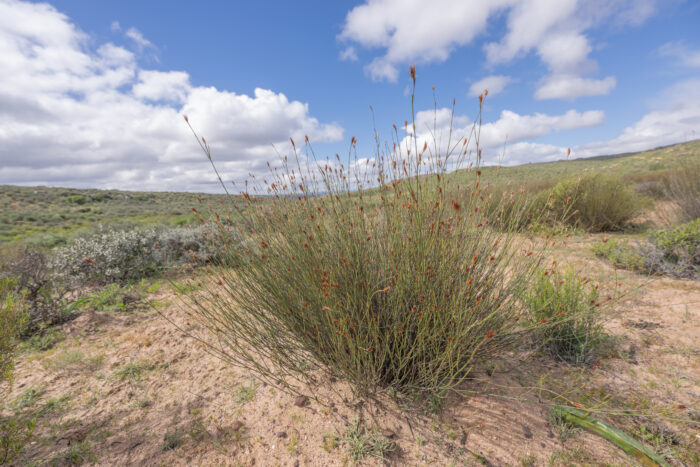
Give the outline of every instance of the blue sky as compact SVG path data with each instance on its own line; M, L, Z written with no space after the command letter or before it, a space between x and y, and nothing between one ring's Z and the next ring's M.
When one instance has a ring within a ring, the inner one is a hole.
M180 116L187 112L193 125L211 142L224 177L237 180L262 171L267 161L275 161L273 145L283 152L289 151L287 140L309 134L321 154L346 153L350 137L357 136L361 153L372 151L372 124L369 106L375 107L378 131L388 140L391 126L410 117L409 65L418 66L417 107L421 129L434 118L431 86L435 86L441 110L456 99L457 128L467 128L476 111L477 93L490 87L484 114L487 162L495 162L507 139L505 165L560 159L571 146L574 158L639 150L700 137L700 19L700 2L673 0L540 0L448 1L386 0L346 2L226 2L119 1L107 2L58 0L47 3L0 0L0 113L0 183L156 190L217 190L214 179Z

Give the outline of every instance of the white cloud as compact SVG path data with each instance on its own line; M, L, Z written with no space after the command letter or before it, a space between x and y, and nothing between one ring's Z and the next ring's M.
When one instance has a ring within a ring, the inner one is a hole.
M111 24L111 30L115 32L117 32L121 31L121 26L119 22L119 21L114 20Z
M572 147L571 157L586 157L642 151L652 148L700 138L700 78L682 81L661 92L654 101L656 107L631 125L625 128L618 137L607 140L588 143ZM567 147L531 142L522 142L506 146L506 164L565 159Z
M343 30L339 36L341 40L353 41L363 46L373 48L377 47L386 49L386 54L382 57L377 57L367 68L368 73L375 79L385 79L389 81L397 81L397 66L411 62L425 63L446 60L454 47L464 45L472 41L475 36L484 31L488 17L493 13L508 5L513 0L496 0L489 2L481 2L474 0L465 0L456 2L451 0L435 0L430 2L419 0L370 0L365 4L355 7L347 15Z
M559 115L550 115L539 113L523 115L504 109L497 120L483 124L480 131L480 145L484 151L485 158L489 163L502 162L508 163L541 160L561 151L557 146L543 145L525 141L558 132L601 125L605 122L605 114L601 111L578 112L573 109ZM468 135L473 127L471 119L462 115L452 115L451 109L441 108L436 110L419 111L416 116L416 130L419 148L426 142L431 148L436 141L440 152L444 155L447 151L447 140L450 133L450 122L452 121L452 145L460 137ZM531 150L537 146L537 150L530 155L538 158L526 159L523 154L526 149ZM505 144L507 161L498 160ZM405 139L402 144L406 144L409 140ZM409 134L413 133L409 126Z
M167 72L140 70L138 74L138 82L133 86L132 91L135 96L140 99L156 101L161 100L176 102L184 102L191 90L191 86L189 82L189 75L185 72L179 72L173 71Z
M181 118L185 112L195 127L211 141L219 169L226 180L245 178L250 171L260 173L268 162L278 159L270 143L285 151L290 137L303 141L304 134L317 141L335 141L342 138L342 128L336 124L323 124L311 116L307 105L270 90L256 89L252 96L191 85L186 72L142 70L132 52L109 42L91 50L87 35L70 23L69 19L49 5L3 0L0 4L0 112L0 183L114 187L131 189L184 190L218 190L211 170Z
M616 79L613 77L607 77L600 80L584 78L574 75L549 75L543 82L540 87L536 90L535 95L536 99L575 99L579 97L586 96L606 95L616 86Z
M136 43L139 48L139 50L143 50L147 48L154 48L155 46L147 39L143 35L137 28L131 27L125 33L125 35Z
M347 61L357 61L358 57L355 48L351 46L347 46L343 51L342 50L339 56L340 60Z
M476 0L453 1L449 0L366 0L365 4L356 7L349 11L339 38L344 41L351 41L367 48L384 50L383 54L376 57L366 67L367 73L375 80L397 81L399 69L410 63L444 62L455 48L469 44L486 31L490 21L505 13L507 17L506 34L499 40L486 44L484 48L488 64L492 66L507 63L530 52L536 52L549 71L550 77L573 76L590 81L589 86L562 87L556 97L569 99L611 90L611 77L600 80L581 77L596 71L597 64L588 57L593 49L586 34L588 30L605 25L609 20L619 25L640 24L652 15L656 7L656 0L498 0L487 2ZM590 86L594 81L599 81L606 86ZM572 89L571 94L561 94L566 89ZM552 94L544 91L543 96Z
M490 75L492 76L487 76L474 83L470 86L469 95L475 97L481 94L487 89L490 96L496 95L505 89L505 87L513 81L512 77L502 75Z
M645 115L638 121L623 130L622 134L612 140L585 144L576 148L576 154L583 157L604 154L611 154L643 150L664 145L690 140L700 137L697 132L700 128L700 79L696 78L680 82L663 91L656 100L656 108Z
M662 45L658 50L661 55L673 58L682 66L692 68L696 68L700 67L700 49L695 49L682 42L669 42Z

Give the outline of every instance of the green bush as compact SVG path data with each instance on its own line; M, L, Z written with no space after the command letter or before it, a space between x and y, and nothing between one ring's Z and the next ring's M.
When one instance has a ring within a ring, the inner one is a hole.
M666 188L667 196L677 204L678 208L678 221L683 222L693 221L700 218L700 161L696 160L685 160L680 163L680 168L668 176L666 183Z
M256 192L270 194L264 198L256 198L253 191L242 193L246 211L240 225L228 226L215 222L225 233L232 230L248 240L228 252L234 264L246 264L235 269L219 267L197 292L184 297L191 306L190 311L210 334L203 336L213 352L235 364L249 368L261 378L296 389L295 381L314 383L320 371L346 379L359 396L371 396L378 388L435 393L451 389L465 380L476 362L493 358L522 338L521 307L519 300L543 253L538 239L518 236L512 228L494 230L485 209L479 168L473 168L473 182L459 186L453 177L446 176L446 166L467 156L466 139L457 141L458 150L438 155L427 151L428 144L416 152L414 141L378 152L373 159L358 159L354 154L354 141L346 164L338 158L314 163L295 152L297 163L287 163L279 170L273 170Z
M17 282L13 278L0 279L0 384L8 380L11 384L15 355L19 338L19 333L24 324L25 314L20 304L20 298L16 297L13 292ZM28 417L14 416L7 416L1 413L5 408L3 406L7 396L0 391L0 420L0 464L4 465L10 462L20 454L24 445L30 440L34 427L34 420Z
M26 315L26 320L21 330L22 337L27 337L42 332L48 327L64 322L69 319L72 311L70 291L65 283L56 277L48 256L44 251L25 246L21 246L5 253L0 270L0 278L12 278L14 286L13 294L22 298L21 303Z
M12 278L0 279L0 324L0 364L0 382L11 380L16 348L18 344L19 332L23 328L26 317L22 308L19 303L20 299L14 295L14 290L16 286L16 280Z
M530 310L532 323L535 327L538 344L555 358L573 364L591 363L601 342L602 334L602 326L598 306L598 295L597 288L587 286L571 268L564 273L550 271L538 271L533 287L524 294L524 300Z
M553 213L554 218L563 220L570 225L591 232L613 231L622 229L640 210L642 205L639 197L632 188L628 187L618 178L600 174L591 174L575 180L562 181L556 185L547 204L549 211Z
M594 245L594 251L597 256L606 258L619 267L636 271L651 275L656 274L682 278L700 278L700 219L688 223L651 233L644 241L633 244L611 241Z

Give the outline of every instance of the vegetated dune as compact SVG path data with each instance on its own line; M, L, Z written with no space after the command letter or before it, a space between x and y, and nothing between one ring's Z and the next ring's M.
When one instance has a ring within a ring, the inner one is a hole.
M590 253L591 245L602 240L602 235L574 236L556 252L560 262L568 262L601 284L601 291L614 290L616 280L627 294L604 325L611 338L609 354L603 355L593 367L573 367L525 352L494 361L476 371L460 397L450 397L442 410L408 418L395 406L349 406L348 392L342 381L326 381L307 389L309 400L300 399L269 385L258 384L245 370L233 368L207 353L202 345L187 335L193 327L168 285L121 311L88 311L59 329L66 338L46 351L27 349L19 359L9 400L38 416L34 439L16 464L185 465L344 465L352 462L355 454L361 464L376 464L380 455L389 465L555 465L587 464L636 465L636 460L604 439L555 422L547 409L553 402L598 408L593 416L602 420L617 419L617 426L646 440L647 444L668 457L690 465L700 452L700 288L696 281L645 278L630 272L616 271ZM695 421L695 425L676 423L676 419ZM363 414L362 424L356 424L359 412Z

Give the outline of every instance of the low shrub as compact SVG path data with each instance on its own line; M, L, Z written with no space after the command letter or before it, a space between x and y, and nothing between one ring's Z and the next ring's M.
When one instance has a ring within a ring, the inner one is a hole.
M98 232L80 237L70 244L56 251L53 258L53 264L57 272L75 285L104 285L114 283L123 284L159 274L166 268L173 265L210 257L211 249L202 229L177 228L168 230L153 227L149 228L115 229L103 228Z
M19 304L19 299L14 294L14 290L16 286L14 279L7 278L0 280L0 324L0 363L0 383L11 379L17 345L20 331L23 327L26 316L22 308Z
M672 173L668 175L665 186L668 198L674 201L678 207L678 222L688 222L700 218L700 161L696 160L685 160L680 162L680 168Z
M591 363L602 340L602 327L600 314L598 310L598 288L587 285L571 268L564 273L553 271L539 271L532 287L524 295L524 300L530 310L532 322L536 330L535 336L539 345L555 358L573 364Z
M23 309L18 303L19 299L14 295L15 281L7 278L0 281L0 384L7 381L11 382L15 361L15 355L19 338L19 333L23 326L25 315ZM10 415L2 414L4 404L7 399L0 389L0 431L0 464L4 465L14 460L22 451L24 446L31 438L35 424L34 419L28 416Z
M21 302L27 318L20 332L23 338L42 332L48 327L65 322L70 319L73 309L70 288L55 275L48 256L44 251L25 246L21 246L8 253L0 270L0 278L12 279L14 285L13 294L22 298Z
M558 183L552 192L547 204L548 210L552 213L554 218L563 220L570 225L591 232L597 232L621 230L641 209L641 200L632 188L628 187L618 178L600 174L591 174L575 180L568 180Z
M645 240L634 244L611 241L594 245L594 252L597 256L606 258L618 267L636 271L651 275L657 274L681 278L700 278L700 219L649 234Z
M273 169L260 186L249 186L233 204L243 201L245 212L240 225L229 226L212 219L222 232L234 231L247 242L226 251L238 268L209 268L211 281L201 279L201 289L183 297L207 334L200 337L210 344L210 350L229 362L246 367L263 379L298 391L295 382L318 383L319 372L346 379L359 397L371 397L378 389L390 387L399 392L425 392L438 395L464 382L474 365L518 343L524 332L520 321L524 314L519 300L544 253L540 239L517 234L514 228L492 229L493 216L486 213L478 155L471 182L460 186L454 177L447 176L447 167L471 154L480 155L478 146L472 148L476 132L455 139L447 151L428 150L429 145L412 139L384 150L379 143L374 159L358 159L353 138L347 163L338 157L315 163L307 144L308 158L298 151L279 170Z

